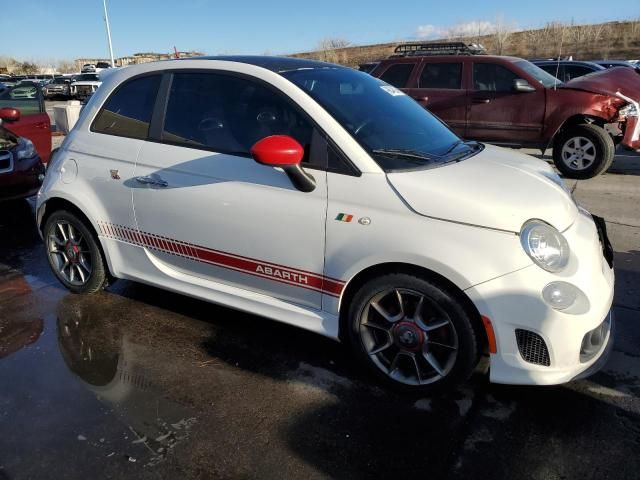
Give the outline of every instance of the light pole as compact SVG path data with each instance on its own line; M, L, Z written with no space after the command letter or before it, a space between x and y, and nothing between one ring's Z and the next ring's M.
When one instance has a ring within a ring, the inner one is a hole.
M103 0L104 14L104 18L106 26L107 36L111 62L111 66L115 68L115 64L113 52L111 36L109 23L107 11L106 0Z

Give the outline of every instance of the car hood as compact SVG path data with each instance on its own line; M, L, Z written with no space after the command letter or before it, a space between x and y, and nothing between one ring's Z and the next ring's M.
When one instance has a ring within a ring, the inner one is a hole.
M76 86L83 85L91 85L91 86L95 85L99 86L103 83L100 81L77 81L79 82L74 82L70 85Z
M634 69L623 67L615 67L573 79L559 86L558 88L583 90L589 92L614 96L618 92L637 101L640 100L640 74Z
M530 219L541 219L563 232L573 223L578 213L577 207L572 197L558 176L546 162L511 150L487 145L483 151L464 161L436 168L415 171L388 173L389 182L409 206L419 214L433 218L519 233L523 224Z

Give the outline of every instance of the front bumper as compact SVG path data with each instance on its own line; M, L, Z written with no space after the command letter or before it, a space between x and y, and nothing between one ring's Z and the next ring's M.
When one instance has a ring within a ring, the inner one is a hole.
M15 163L14 169L10 172L0 174L0 201L17 199L29 197L35 195L38 191L44 178L45 168L37 154L33 159L23 160Z
M490 380L496 383L541 385L561 384L596 372L603 364L603 358L611 348L613 336L611 308L613 303L614 275L611 261L605 257L609 245L603 221L581 212L577 220L564 234L572 249L569 264L563 272L552 274L534 265L470 288L466 292L482 314L491 320L497 343L497 353L491 354ZM563 281L573 284L585 294L585 298L564 311L553 309L542 298L541 292L545 286L554 281ZM584 342L597 337L597 343L585 352Z

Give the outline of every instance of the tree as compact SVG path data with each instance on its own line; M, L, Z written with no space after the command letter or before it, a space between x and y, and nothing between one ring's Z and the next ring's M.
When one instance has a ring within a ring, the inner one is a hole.
M25 75L29 75L36 74L38 73L40 69L38 65L37 64L33 62L26 61L21 63L17 66L17 70L21 73Z
M503 55L509 43L509 39L516 28L512 22L506 22L502 16L498 16L495 23L493 27L493 33L492 35L496 53L498 55Z
M351 45L351 42L343 38L332 38L328 37L321 40L318 44L317 48L319 59L328 62L338 63L341 57L336 50L345 48Z
M75 62L68 60L61 60L57 62L56 69L59 73L72 73L76 72L76 69Z

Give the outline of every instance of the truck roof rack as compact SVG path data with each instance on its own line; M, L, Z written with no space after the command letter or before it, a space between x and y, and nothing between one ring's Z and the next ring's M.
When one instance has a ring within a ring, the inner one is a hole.
M391 57L425 56L442 55L479 55L486 54L486 49L480 44L468 44L461 42L450 42L446 43L410 43L399 45L395 48L394 53Z

